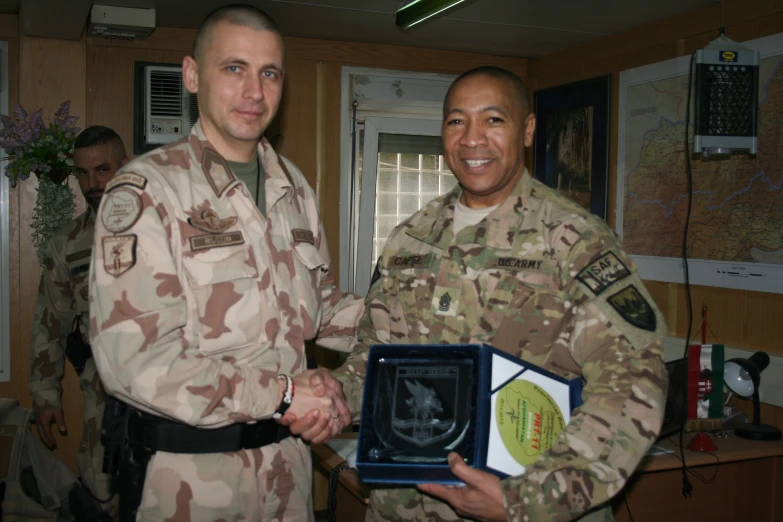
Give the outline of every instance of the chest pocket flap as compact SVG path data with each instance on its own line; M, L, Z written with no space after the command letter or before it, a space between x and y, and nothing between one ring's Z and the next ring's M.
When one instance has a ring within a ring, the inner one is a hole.
M248 246L225 248L215 248L198 253L193 257L183 257L183 263L193 283L198 286L203 286L241 279L258 277L258 270L252 259L252 252Z

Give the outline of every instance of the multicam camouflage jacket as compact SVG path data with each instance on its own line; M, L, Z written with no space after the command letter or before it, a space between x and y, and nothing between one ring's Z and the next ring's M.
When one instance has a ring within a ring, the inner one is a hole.
M72 331L75 319L79 317L79 328L85 341L89 340L89 309L88 279L96 214L88 207L87 211L75 218L55 234L47 247L47 256L42 271L36 304L30 350L30 390L34 408L51 407L61 408L61 382L64 372L66 338ZM98 381L95 377L95 366L89 359L79 380L82 388Z
M198 123L189 137L141 156L123 167L109 183L98 213L90 287L90 330L95 361L108 392L145 411L206 428L271 417L277 406L277 374L299 375L306 367L304 341L317 337L324 347L349 351L355 342L355 328L364 305L358 297L338 291L333 284L333 271L315 196L298 169L262 140L257 148L265 170L267 219L259 212L247 189L204 136Z
M508 199L477 225L462 229L455 238L452 229L455 203L460 194L460 187L437 199L397 227L386 244L373 277L359 331L360 347L335 374L343 384L353 412L359 411L364 380L364 368L369 346L375 343L487 343L566 377L581 375L585 382L583 401L551 449L521 475L502 481L507 519L514 521L569 521L602 504L619 491L656 438L662 422L667 376L662 358L661 341L666 329L663 317L650 298L631 261L604 222L530 177L526 171ZM399 489L397 506L424 505L424 511L441 512L424 503L438 503L429 497L410 499ZM378 493L378 502L390 506L394 489ZM442 520L458 520L452 512Z

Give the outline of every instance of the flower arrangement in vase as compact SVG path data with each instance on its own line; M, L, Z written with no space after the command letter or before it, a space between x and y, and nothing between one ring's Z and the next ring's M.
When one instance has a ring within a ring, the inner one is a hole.
M51 236L72 219L75 209L74 194L67 181L74 168L72 151L75 139L80 129L74 125L78 117L69 115L70 100L61 105L48 125L44 122L41 108L30 115L18 102L12 116L0 115L0 145L8 155L5 174L13 188L34 173L39 181L32 225L33 230L33 241L41 265L45 263L47 245Z

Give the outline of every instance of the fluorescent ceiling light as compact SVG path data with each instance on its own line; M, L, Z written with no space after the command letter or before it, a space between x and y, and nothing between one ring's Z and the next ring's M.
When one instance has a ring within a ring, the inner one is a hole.
M396 25L404 29L408 29L413 26L456 6L467 0L415 0L395 11L396 19Z

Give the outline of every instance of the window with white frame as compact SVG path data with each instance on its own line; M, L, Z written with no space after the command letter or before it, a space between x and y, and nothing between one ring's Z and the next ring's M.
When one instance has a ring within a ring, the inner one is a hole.
M342 172L341 183L340 288L364 295L368 289L372 271L392 230L398 225L433 199L450 191L458 183L444 161L440 136L443 99L453 76L360 69L345 67L343 71L343 117L341 162Z

